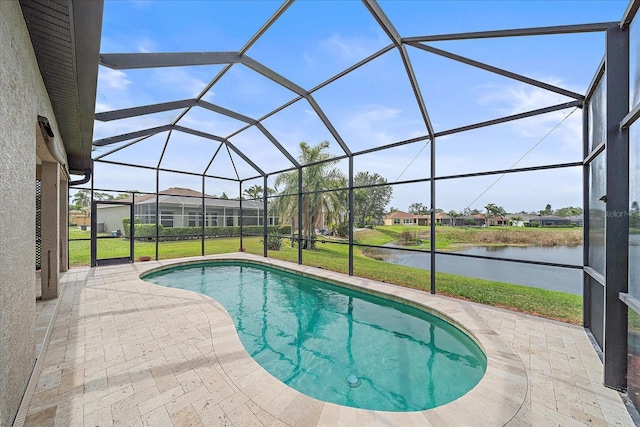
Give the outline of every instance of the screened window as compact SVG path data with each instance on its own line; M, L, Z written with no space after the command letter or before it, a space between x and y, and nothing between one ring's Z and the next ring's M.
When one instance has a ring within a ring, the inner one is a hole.
M173 212L169 211L161 211L161 216L160 214L161 221L161 225L164 227L174 227L174 217Z

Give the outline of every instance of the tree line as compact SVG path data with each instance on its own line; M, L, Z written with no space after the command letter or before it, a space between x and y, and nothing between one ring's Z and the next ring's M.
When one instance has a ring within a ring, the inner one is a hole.
M484 208L484 210L472 209L468 207L460 211L451 210L446 213L453 218L481 214L492 217L504 217L509 214L504 208L493 203L489 203ZM521 211L514 214L545 215L552 215L562 217L569 217L583 214L583 208L570 206L553 210L550 204L547 204L543 210L529 212ZM427 215L431 212L427 206L419 202L414 202L409 205L408 212L415 215ZM435 209L436 213L441 212L446 212L442 209ZM390 212L396 211L399 209L391 207Z

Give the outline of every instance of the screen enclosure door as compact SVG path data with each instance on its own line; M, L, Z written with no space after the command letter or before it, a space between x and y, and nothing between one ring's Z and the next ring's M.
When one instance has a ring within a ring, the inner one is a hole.
M133 203L121 201L93 201L92 206L92 224L91 228L92 250L92 266L101 266L133 262Z

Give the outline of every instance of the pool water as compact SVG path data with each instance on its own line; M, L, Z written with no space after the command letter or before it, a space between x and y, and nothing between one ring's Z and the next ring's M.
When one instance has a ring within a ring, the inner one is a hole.
M209 296L220 302L231 315L242 343L249 354L266 370L281 381L300 392L321 400L358 408L388 411L410 411L425 410L445 404L462 396L478 383L486 370L486 356L473 340L448 322L420 310L384 299L257 264L215 262L171 268L146 275L143 279L159 285L195 291Z

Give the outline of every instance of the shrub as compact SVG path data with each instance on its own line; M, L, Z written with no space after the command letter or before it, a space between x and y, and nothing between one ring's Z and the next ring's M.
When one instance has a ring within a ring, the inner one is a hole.
M267 235L266 239L267 247L268 250L278 251L281 249L282 243L282 239L278 233L278 231L274 231L276 232L271 232ZM265 242L263 241L265 240L261 239L261 243Z
M344 222L336 225L334 225L333 230L336 235L341 237L345 237L347 236L349 232L349 228L348 223Z
M279 225L277 229L278 233L282 235L290 235L292 231L290 225ZM268 228L271 229L272 225Z
M156 224L144 224L134 223L134 232L135 238L140 238L147 239L152 237L155 238L156 234ZM125 237L129 237L129 227L130 221L127 219L123 219L123 232ZM159 234L162 235L164 226L158 225Z
M162 241L176 241L183 240L202 239L202 227L164 227L160 224L158 227L158 235ZM204 234L205 238L217 238L236 237L240 236L240 226L229 226L227 227L204 227ZM156 234L156 224L142 224L136 223L134 232L136 239L144 239L155 238ZM243 235L250 236L261 236L263 233L263 226L243 226ZM128 237L129 227L130 220L123 218L123 226L125 237ZM279 230L279 226L267 226L267 232L277 234ZM285 230L291 230L288 226Z
M399 237L402 244L407 245L414 244L418 242L418 240L416 236L410 231L407 230L400 233Z

